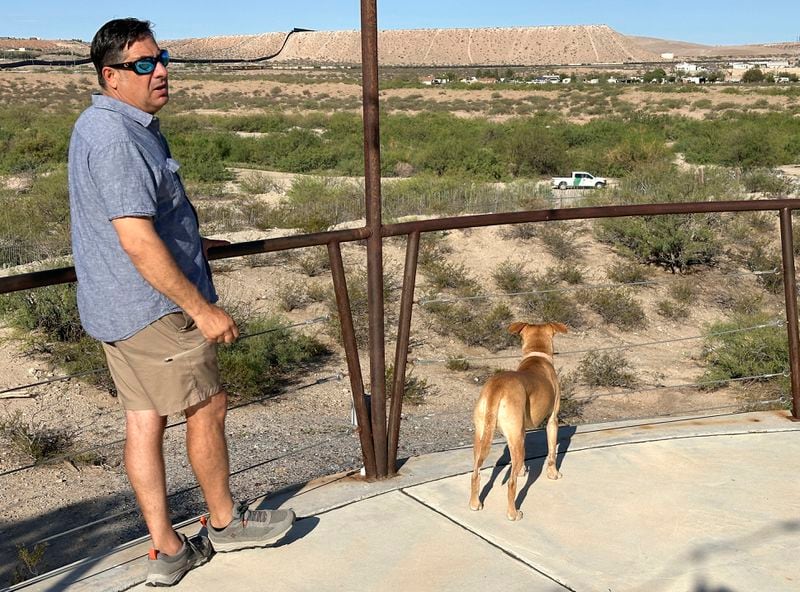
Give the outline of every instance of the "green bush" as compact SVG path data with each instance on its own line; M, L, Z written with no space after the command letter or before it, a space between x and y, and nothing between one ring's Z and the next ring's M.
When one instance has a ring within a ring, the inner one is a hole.
M250 399L266 395L276 391L280 384L291 377L296 377L298 371L308 366L314 360L327 353L325 346L316 340L288 329L284 320L278 317L257 317L240 324L240 331L244 334L266 333L254 337L240 340L231 345L220 347L218 351L219 366L226 390L234 396L244 399Z
M534 318L546 322L561 322L573 328L581 326L583 320L578 307L574 300L570 298L567 292L560 288L557 271L552 271L545 274L532 276L530 284L535 292L523 296L520 305L522 311L526 318Z
M622 353L609 351L610 352L589 352L580 360L578 368L578 374L587 385L594 387L618 387L631 388L637 385L638 381L633 373L631 365Z
M366 347L369 342L368 327L369 323L368 288L368 278L366 269L359 269L347 276L347 288L356 342L359 347ZM383 282L384 319L387 339L392 340L392 331L396 324L397 318L396 305L399 299L400 293L394 274L389 270L385 268ZM334 292L331 290L324 293L328 297L325 303L330 314L329 320L327 324L327 333L342 344L341 324Z
M704 339L703 358L707 365L703 380L713 381L769 374L780 374L787 371L789 366L788 341L785 327L771 326L743 331L737 330L760 325L771 324L771 319L764 314L748 316L736 316L732 320L713 324L707 331ZM756 378L755 381L769 380Z
M403 399L404 404L410 404L416 406L423 405L426 401L426 397L434 393L434 387L429 384L427 380L413 376L413 368L411 372L407 372L404 380ZM394 364L389 364L385 370L385 381L388 398L392 396L392 390L394 378Z
M650 275L646 267L638 263L626 260L620 260L611 264L606 270L607 277L612 281L623 284L633 284L645 282L649 279Z
M720 249L718 235L721 224L719 215L703 214L688 215L670 215L615 218L601 220L594 226L598 240L614 245L624 253L631 255L643 263L658 265L673 272L683 272L693 265L710 265L716 262ZM704 201L712 195L719 183L718 178L710 174L708 180L702 180L690 173L683 173L666 167L644 168L624 182L620 196L625 203Z
M512 311L504 304L497 304L490 308L479 307L462 302L451 303L447 302L438 301L425 303L422 308L436 320L432 325L433 330L443 335L452 335L468 345L473 346L480 346L493 351L504 349L518 343L518 338L507 331L507 327L513 319Z
M520 263L514 263L510 261L506 261L499 264L496 270L493 272L492 276L499 289L507 293L515 293L523 291L526 287L527 283L527 278L524 269L524 265Z
M8 415L0 421L0 434L11 442L15 449L31 459L35 464L39 464L51 458L58 456L71 449L73 445L74 434L63 428L52 428L39 421L24 418L21 412L17 411Z
M689 311L688 307L670 300L662 300L657 302L656 311L663 317L673 320L685 319L689 315Z
M624 288L603 288L594 290L585 290L584 297L590 308L602 317L608 323L615 325L623 330L638 329L646 326L646 316L640 303L634 299L628 290Z

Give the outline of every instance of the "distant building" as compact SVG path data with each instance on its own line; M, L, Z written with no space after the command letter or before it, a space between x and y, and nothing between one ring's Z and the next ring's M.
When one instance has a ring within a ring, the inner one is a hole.
M686 62L682 62L675 65L675 70L679 72L686 72L684 73L697 72L700 68L695 64Z
M660 56L661 58L666 60L670 60L674 59L674 53L670 52L664 52L666 53L661 53Z

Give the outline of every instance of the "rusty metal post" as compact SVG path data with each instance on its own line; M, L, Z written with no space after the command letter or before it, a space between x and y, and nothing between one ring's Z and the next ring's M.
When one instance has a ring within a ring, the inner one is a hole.
M367 241L367 253L370 378L372 432L376 459L378 477L387 477L386 400L385 377L385 355L382 238L379 112L377 12L376 0L361 0L361 24L365 174L366 226L371 233Z
M340 244L332 242L328 244L328 250L338 313L341 327L343 344L346 356L353 400L358 426L358 430L361 446L366 478L371 481L377 477L375 456L369 415L364 394L362 374L353 324L351 309L341 253Z
M405 381L405 371L407 361L415 284L420 238L420 232L413 232L408 236L403 285L402 289L394 367L394 372L389 419L388 438L389 442L388 463L389 475L395 475L397 470L397 455L399 440L400 425Z
M798 335L797 292L795 274L795 264L793 248L792 213L789 208L782 208L780 212L780 225L782 252L783 275L786 310L792 397L793 401L792 408L792 419L800 422L800 339Z

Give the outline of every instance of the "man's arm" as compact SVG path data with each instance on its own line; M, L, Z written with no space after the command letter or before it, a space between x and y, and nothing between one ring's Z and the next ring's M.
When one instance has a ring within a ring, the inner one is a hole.
M222 309L208 302L199 291L186 277L175 262L171 254L157 233L151 219L136 217L125 217L111 220L118 235L121 246L144 279L160 292L177 304L192 318L203 335L209 342L232 343L239 337L238 329L232 318Z

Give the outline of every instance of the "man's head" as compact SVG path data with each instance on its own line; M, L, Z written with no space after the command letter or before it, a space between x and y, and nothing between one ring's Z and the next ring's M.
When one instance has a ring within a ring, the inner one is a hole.
M168 59L167 54L159 49L152 31L150 22L130 18L109 21L98 30L93 39L91 46L91 57L97 71L99 83L106 95L111 96L149 113L154 114L168 102L168 77L166 66Z

